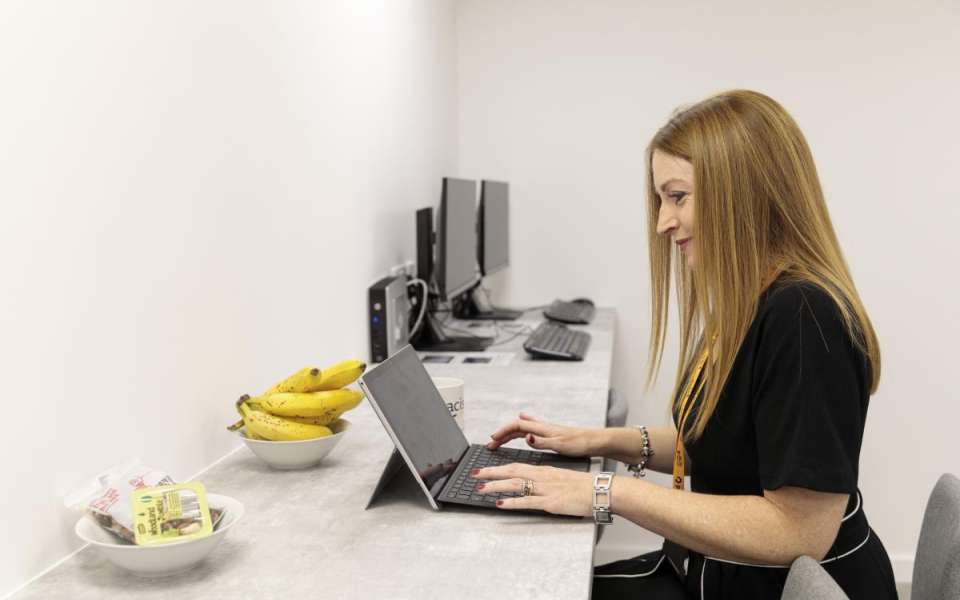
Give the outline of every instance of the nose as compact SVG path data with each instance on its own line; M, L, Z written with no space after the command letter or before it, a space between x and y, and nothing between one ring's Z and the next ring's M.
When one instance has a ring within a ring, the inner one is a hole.
M679 226L679 221L673 210L664 202L659 208L657 226L657 233L661 235L667 235Z

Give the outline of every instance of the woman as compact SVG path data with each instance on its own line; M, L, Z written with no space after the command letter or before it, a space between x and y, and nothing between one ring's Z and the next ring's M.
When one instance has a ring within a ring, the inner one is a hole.
M897 599L891 566L880 540L868 525L857 484L859 456L869 396L876 390L881 370L877 339L844 260L829 217L810 151L794 120L771 98L752 91L732 91L712 97L677 113L651 140L647 163L650 250L653 303L649 381L656 376L664 347L671 276L677 281L680 316L680 365L670 427L586 429L547 424L524 414L492 435L491 449L523 436L531 447L575 455L611 457L635 466L674 474L674 490L629 477L596 478L591 474L517 464L478 470L482 493L513 491L524 495L497 502L503 510L530 509L602 519L614 513L665 537L665 551L596 568L593 597L682 598L779 598L791 562L801 554L817 558L852 599ZM692 492L683 491L684 475L690 475Z

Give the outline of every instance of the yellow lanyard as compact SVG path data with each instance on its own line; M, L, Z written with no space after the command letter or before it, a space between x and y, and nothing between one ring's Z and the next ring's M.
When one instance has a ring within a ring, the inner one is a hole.
M684 490L685 462L685 453L682 440L685 422L691 411L693 403L691 400L699 396L705 383L705 379L698 381L709 355L710 349L716 341L718 335L713 335L709 344L702 354L690 376L681 399L679 410L678 434L674 458L673 473L673 488L680 490ZM772 269L762 283L761 289L765 290L779 275L786 268L779 265ZM692 391L696 385L696 392Z
M674 458L673 471L673 488L680 490L684 490L685 462L685 453L683 443L683 436L685 421L691 411L693 403L691 399L698 397L704 387L705 377L698 382L700 375L709 355L709 345L704 351L690 375L681 399L679 410L678 433ZM696 384L696 392L692 391ZM714 335L711 345L716 338Z

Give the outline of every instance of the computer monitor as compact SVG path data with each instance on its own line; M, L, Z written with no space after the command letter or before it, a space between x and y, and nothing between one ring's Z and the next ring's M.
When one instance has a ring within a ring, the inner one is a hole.
M439 293L443 300L453 299L459 294L473 287L481 278L477 260L476 181L444 177L437 232L436 270L435 275Z
M478 236L479 244L478 260L481 266L482 275L486 276L497 272L509 266L509 183L484 180L481 185L481 194L478 219L481 230Z
M418 277L429 285L432 283L434 263L433 261L434 229L433 207L426 207L416 211L416 241L417 271Z
M481 197L478 212L478 222L479 228L477 254L482 276L487 276L502 270L509 266L509 184L504 182L484 180L481 186ZM493 307L490 302L485 290L478 285L467 294L463 294L454 306L454 313L458 318L468 320L513 320L522 316L522 311Z
M482 351L493 342L493 338L477 336L456 337L447 335L443 324L435 317L439 300L449 301L453 305L459 305L459 296L473 287L481 278L477 262L476 184L472 181L444 177L436 235L433 226L433 210L430 206L416 211L416 245L418 276L429 284L436 282L435 292L431 292L428 298L419 300L427 303L426 313L416 331L412 332L411 343L418 351Z

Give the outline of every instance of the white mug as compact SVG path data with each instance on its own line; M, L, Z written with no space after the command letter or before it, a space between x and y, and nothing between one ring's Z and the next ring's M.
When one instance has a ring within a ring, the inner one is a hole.
M464 382L462 379L450 377L432 377L433 383L439 391L450 413L454 418L458 426L463 430L464 428Z

